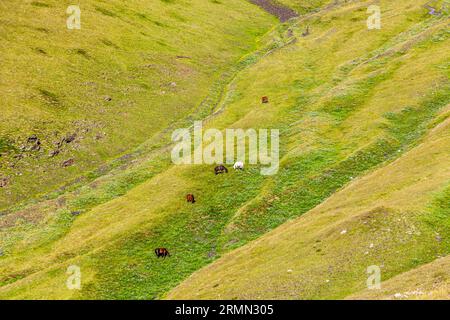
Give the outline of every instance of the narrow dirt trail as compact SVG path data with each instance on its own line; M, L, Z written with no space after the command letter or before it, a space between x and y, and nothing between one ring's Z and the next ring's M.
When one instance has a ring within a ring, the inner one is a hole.
M298 17L298 14L293 10L288 7L278 4L275 3L271 0L250 0L250 2L262 8L262 9L275 16L282 22L284 22L292 18L297 17Z

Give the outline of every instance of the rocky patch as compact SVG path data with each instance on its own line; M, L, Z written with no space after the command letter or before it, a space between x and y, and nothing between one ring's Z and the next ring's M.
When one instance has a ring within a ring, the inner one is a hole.
M250 0L250 2L262 8L262 9L275 16L282 22L285 22L292 18L297 17L298 15L295 11L285 6L276 3L271 0Z
M8 186L7 185L9 184L9 179L5 177L1 177L0 180L0 188L4 188Z
M71 159L69 159L63 162L61 166L64 168L69 167L74 165L75 161L72 157Z

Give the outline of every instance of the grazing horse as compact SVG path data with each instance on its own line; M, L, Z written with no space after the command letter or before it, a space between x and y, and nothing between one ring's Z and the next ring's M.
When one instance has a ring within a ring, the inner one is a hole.
M216 174L228 173L228 169L223 165L218 165L220 166L216 166L214 170L215 170L215 174L218 175Z
M162 257L165 258L167 256L171 257L170 256L170 255L169 251L165 248L157 248L156 250L155 248L155 253L157 257L158 258Z
M234 167L235 170L243 170L244 168L244 163L240 161L239 161L235 163L233 167Z
M195 203L195 198L193 194L189 194L186 196L187 202L194 203Z
M261 99L261 100L263 104L269 103L269 98L267 96L263 96Z

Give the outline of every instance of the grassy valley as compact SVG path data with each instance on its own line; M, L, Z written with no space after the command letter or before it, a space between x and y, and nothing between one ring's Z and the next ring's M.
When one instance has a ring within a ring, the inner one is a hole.
M40 2L26 2L1 14L2 59L0 88L3 98L0 134L0 178L8 178L6 187L0 188L0 299L387 299L448 298L448 257L450 245L449 205L450 82L448 14L430 15L420 1L378 1L382 14L382 29L368 30L366 22L371 1L277 1L297 12L298 16L282 23L258 6L244 0L220 1L82 1L82 30L66 30L65 5L47 0ZM280 169L275 176L260 175L261 165L245 165L245 170L214 176L214 165L174 165L170 160L172 130L191 126L194 120L203 120L204 128L280 129ZM80 266L82 273L82 290L67 290L67 268L71 265ZM366 290L367 268L373 264L381 269L382 290ZM168 247L172 258L157 259L152 251L157 247ZM196 195L196 204L185 203L188 192ZM64 141L57 155L49 156L59 141ZM75 159L72 166L62 167L62 161ZM40 149L35 146L34 134L40 139ZM269 96L269 103L261 104L262 96Z

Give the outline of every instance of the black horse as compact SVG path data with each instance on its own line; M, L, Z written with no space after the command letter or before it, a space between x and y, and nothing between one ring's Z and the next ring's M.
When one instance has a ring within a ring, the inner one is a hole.
M157 248L156 250L155 248L155 253L157 257L158 258L163 257L161 258L166 258L164 257L169 256L170 258L170 254L169 251L165 248Z
M223 165L218 165L220 166L216 166L214 170L215 170L215 174L218 175L216 174L228 173L228 169Z

